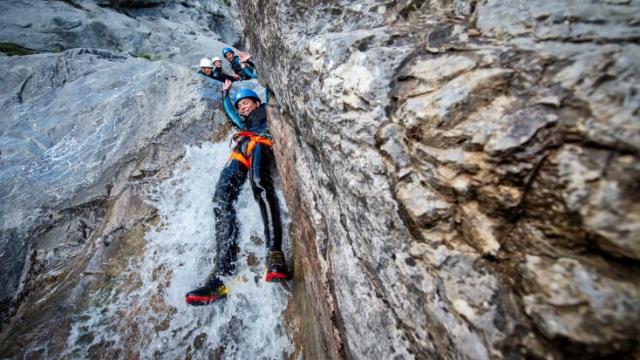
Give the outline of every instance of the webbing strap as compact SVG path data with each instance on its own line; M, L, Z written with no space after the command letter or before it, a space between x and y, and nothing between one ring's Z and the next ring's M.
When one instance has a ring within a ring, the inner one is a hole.
M240 131L233 136L234 140L241 137L248 137L250 140L247 146L247 153L249 157L245 158L243 154L238 152L232 152L230 159L238 161L242 163L248 168L250 168L251 160L251 155L253 150L258 143L263 144L268 146L272 146L273 142L269 139L265 137L252 132L246 131Z
M250 168L250 161L244 157L241 153L237 152L233 151L230 156L230 160L234 160L238 161L244 165L247 169Z
M257 134L252 132L246 131L240 131L235 134L234 137L245 137L260 136Z
M272 146L272 141L263 137L259 136L254 136L250 138L250 141L247 148L247 152L251 157L252 152L254 148L257 143L266 144L264 145Z

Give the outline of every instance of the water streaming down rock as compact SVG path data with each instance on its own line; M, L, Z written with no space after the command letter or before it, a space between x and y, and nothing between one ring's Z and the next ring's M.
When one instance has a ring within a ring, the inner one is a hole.
M206 307L191 307L185 304L184 296L187 291L199 285L211 270L215 253L213 217L211 202L217 177L228 157L228 141L216 144L206 143L199 147L188 147L183 159L175 166L174 175L152 189L148 197L149 204L158 210L158 222L145 234L140 256L131 257L129 262L91 296L86 309L76 314L63 357L80 359L94 356L156 358L203 358L220 357L238 359L273 359L286 357L291 351L291 344L281 319L281 314L286 307L288 294L281 286L264 282L264 259L265 251L260 213L247 182L236 205L240 221L238 275L225 279L231 290L227 299ZM283 219L286 230L288 223L287 208L283 206Z
M171 162L180 157L182 143L201 141L225 123L223 116L212 107L219 96L219 84L211 80L205 88L199 85L204 80L177 63L191 67L203 56L218 55L225 44L217 40L237 41L237 34L230 25L223 27L232 32L221 37L208 27L209 21L233 22L226 6L195 1L172 2L145 9L103 8L107 3L63 1L39 2L4 1L0 5L1 52L11 55L16 48L27 48L39 53L23 57L0 54L3 86L0 93L3 120L0 165L2 221L0 263L6 278L0 286L1 318L12 312L28 277L31 260L39 258L33 251L56 252L42 268L57 268L60 274L70 249L72 254L97 233L107 206L129 184L160 172L166 161ZM75 49L61 53L63 49L85 46L109 49ZM78 26L65 26L72 21Z

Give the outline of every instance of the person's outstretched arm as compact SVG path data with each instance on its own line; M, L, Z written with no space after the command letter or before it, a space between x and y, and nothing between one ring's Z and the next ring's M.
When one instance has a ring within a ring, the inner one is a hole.
M238 58L241 64L242 68L242 70L246 76L247 76L252 79L256 79L258 78L257 73L255 66L251 60L251 55L245 52L240 52L238 56Z
M231 82L237 81L241 79L240 76L239 76L235 74L232 75L224 74L224 80L228 80L233 81Z
M227 79L223 85L223 103L225 112L228 118L234 125L240 129L244 129L244 122L235 109L230 99L229 94L229 90L232 86L232 82Z

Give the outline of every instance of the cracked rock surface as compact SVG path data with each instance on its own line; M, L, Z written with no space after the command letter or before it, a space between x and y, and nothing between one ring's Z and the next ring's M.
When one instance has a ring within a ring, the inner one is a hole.
M640 307L640 211L637 186L640 180L639 59L638 1L559 2L555 1L372 1L283 1L272 4L240 2L239 13L248 45L265 80L278 96L279 110L272 112L276 154L293 220L291 230L296 252L296 284L305 290L294 296L299 309L308 303L306 314L292 313L289 320L298 331L299 352L307 357L320 349L327 357L420 358L569 358L591 356L637 357Z

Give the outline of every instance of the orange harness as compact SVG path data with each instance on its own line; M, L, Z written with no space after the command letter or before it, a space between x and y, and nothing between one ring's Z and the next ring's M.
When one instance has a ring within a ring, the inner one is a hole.
M250 139L248 144L247 149L248 158L244 156L241 152L235 151L231 152L230 160L236 160L245 165L249 170L251 162L251 155L253 150L258 143L263 144L268 146L272 146L272 140L251 132L245 131L235 133L234 140L238 138L244 137L248 137Z

